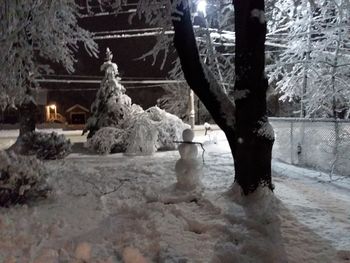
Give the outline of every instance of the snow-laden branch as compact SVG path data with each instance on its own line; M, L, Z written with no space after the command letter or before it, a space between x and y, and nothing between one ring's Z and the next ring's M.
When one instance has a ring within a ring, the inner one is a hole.
M53 1L19 0L16 1L4 0L6 8L0 8L0 15L2 18L0 24L0 34L1 38L0 53L2 54L0 60L1 65L0 74L0 106L3 108L9 105L13 105L21 103L29 87L35 87L35 79L42 74L47 74L52 72L51 68L44 62L48 61L61 64L69 72L74 72L74 64L76 61L75 52L82 42L89 54L97 56L97 44L93 41L89 32L78 26L77 19L79 15L77 7L74 2L69 0Z

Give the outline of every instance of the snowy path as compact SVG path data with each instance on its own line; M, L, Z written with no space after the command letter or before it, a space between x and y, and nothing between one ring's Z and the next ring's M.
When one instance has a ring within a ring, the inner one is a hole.
M185 262L236 263L281 263L318 262L325 263L350 262L350 194L348 189L327 183L318 182L317 178L304 176L308 171L304 169L300 170L274 161L276 191L275 196L261 190L249 198L243 198L228 189L233 180L233 164L229 150L224 141L219 140L218 145L207 145L202 180L205 189L187 193L176 191L174 187L175 180L174 165L179 156L177 152L159 152L153 156L129 157L119 154L104 156L72 154L65 160L47 162L51 172L50 181L55 190L52 198L32 205L0 210L0 262L71 263L142 263L146 262L175 263Z
M350 189L337 186L331 183L324 183L317 180L317 178L308 178L304 176L299 178L292 178L287 175L281 176L275 178L276 190L276 195L289 209L293 211L296 218L308 227L324 238L329 240L333 246L339 250L349 250L350 246L350 204L349 195ZM287 165L275 163L275 167L279 165L285 166ZM290 166L290 171L294 168ZM288 174L288 170L284 173Z

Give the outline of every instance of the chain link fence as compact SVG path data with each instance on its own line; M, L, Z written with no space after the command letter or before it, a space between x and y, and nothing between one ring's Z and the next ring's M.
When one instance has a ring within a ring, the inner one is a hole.
M332 175L333 173L348 176L350 176L350 120L318 119L288 118L269 118L270 122L274 129L276 138L273 150L273 157L287 163L311 168L328 172Z

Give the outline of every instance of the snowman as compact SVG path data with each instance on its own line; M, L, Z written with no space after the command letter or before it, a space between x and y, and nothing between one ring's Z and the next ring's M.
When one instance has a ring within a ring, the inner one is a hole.
M190 129L185 129L182 135L183 139L183 143L180 144L178 148L180 155L180 159L176 162L175 169L176 174L177 178L177 182L176 187L181 190L192 190L196 188L200 184L199 179L199 164L197 160L198 150L197 146L192 143L194 136L194 132Z

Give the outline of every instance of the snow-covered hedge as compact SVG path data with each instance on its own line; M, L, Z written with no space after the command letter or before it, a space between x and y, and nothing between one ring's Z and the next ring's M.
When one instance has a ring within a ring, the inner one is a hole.
M8 153L4 151L0 151L0 206L4 206L7 207L13 204L21 204L34 199L39 198L47 197L47 195L50 190L46 182L46 178L48 174L42 162L32 156L31 157L18 155L12 152Z
M97 131L92 137L87 140L87 147L92 150L100 154L106 154L119 152L123 152L126 150L127 138L127 131L120 129L112 127L104 127Z
M19 140L19 145L20 149L19 152L24 155L36 155L40 159L60 159L66 157L71 151L71 144L70 140L65 138L63 134L60 135L55 132L49 133L36 132L32 132L22 136Z

